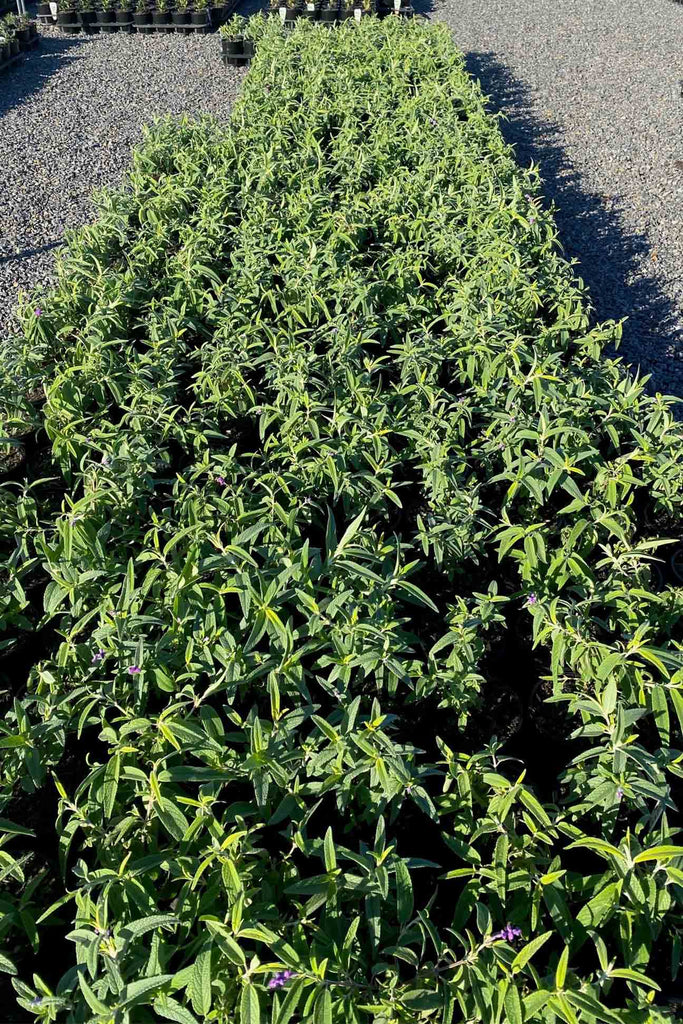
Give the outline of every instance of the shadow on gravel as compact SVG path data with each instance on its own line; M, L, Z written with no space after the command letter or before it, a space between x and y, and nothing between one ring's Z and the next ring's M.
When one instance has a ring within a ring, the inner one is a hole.
M648 387L651 392L670 393L667 369L673 359L683 361L683 330L680 325L680 312L663 292L657 280L639 271L639 261L650 258L652 244L646 237L624 229L618 212L607 207L602 196L583 191L581 178L562 148L561 130L557 124L541 119L534 110L530 91L491 53L470 52L465 54L467 70L481 83L483 93L489 97L489 109L503 111L508 119L498 122L505 141L514 146L518 163L527 168L532 160L539 168L546 205L552 199L557 207L555 218L565 257L580 260L574 271L587 285L593 307L592 323L629 316L623 326L622 341L617 354L635 369L639 365L644 373L653 375ZM683 417L683 408L675 406L676 416Z
M66 38L41 34L39 46L24 55L24 59L4 72L0 73L0 116L24 102L27 98L41 89L56 71L70 61L77 58L75 52L88 37Z

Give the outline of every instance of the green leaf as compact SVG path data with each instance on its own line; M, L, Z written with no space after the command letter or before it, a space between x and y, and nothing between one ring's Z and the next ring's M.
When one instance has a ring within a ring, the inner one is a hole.
M17 975L17 969L13 963L4 954L0 953L0 972L6 973L12 975Z
M313 1013L313 1024L332 1024L332 999L330 991L328 987L323 987L316 998Z
M609 976L630 980L637 984L641 984L661 992L660 986L645 975L632 969L625 968L609 970Z
M240 1024L261 1024L261 1012L258 992L252 983L246 983L243 989L240 1004Z
M409 870L404 860L398 859L395 865L395 874L397 893L397 909L398 919L401 926L406 925L412 916L414 905L413 887Z
M555 932L549 931L539 936L538 936L525 945L517 954L514 959L511 966L513 973L523 968L534 955Z
M633 858L633 862L637 864L654 860L667 860L676 857L683 857L683 847L671 845L662 845L651 848L640 853Z
M143 978L130 984L125 986L120 993L117 1005L121 1008L125 1008L147 995L151 992L163 986L173 979L173 975L169 974L165 974L147 978Z
M300 978L291 983L291 984L282 1004L273 1020L273 1024L288 1024L297 1008L304 989L304 982Z
M169 996L164 996L162 1002L162 996L154 1002L154 1011L162 1018L181 1024L200 1024L189 1010Z
M510 982L509 986L506 992L504 1002L508 1024L524 1024L524 1013L519 992L514 982Z
M564 988L568 964L569 952L569 947L565 946L561 955L556 969L555 980L555 986L558 991L560 991Z
M200 1017L204 1017L210 1013L212 997L211 985L212 977L212 967L211 963L212 953L212 943L209 939L202 948L196 958L194 963L188 990L194 1012Z

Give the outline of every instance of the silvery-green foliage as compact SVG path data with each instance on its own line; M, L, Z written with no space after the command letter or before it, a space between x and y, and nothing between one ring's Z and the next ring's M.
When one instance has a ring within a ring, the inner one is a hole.
M681 434L666 398L653 398L603 350L621 331L611 322L591 329L586 293L559 252L552 212L542 209L537 169L521 172L444 28L387 19L333 30L303 23L286 35L275 17L250 23L259 50L230 123L161 121L136 152L126 188L99 195L99 221L69 237L56 289L22 303L23 336L8 350L0 381L4 438L31 430L37 450L27 479L0 487L3 648L18 659L27 636L37 647L6 703L0 734L3 874L0 969L11 974L22 1012L66 1024L218 1021L333 1024L476 1021L485 1024L658 1024L676 1019L667 993L679 970L683 880L677 795L683 722L680 588L653 585L652 564L681 523ZM566 708L576 745L552 793L495 739L487 696L512 645L552 694L547 706ZM58 801L49 828L60 864L43 857L28 827L11 816ZM32 954L72 947L69 969L55 981L30 969Z

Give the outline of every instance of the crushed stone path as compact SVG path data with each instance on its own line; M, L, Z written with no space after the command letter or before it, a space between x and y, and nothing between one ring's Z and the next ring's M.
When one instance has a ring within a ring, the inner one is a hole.
M683 397L683 5L665 0L475 0L435 0L432 10L416 0L416 7L433 19L447 22L459 47L465 52L469 71L479 79L492 107L510 118L500 126L507 141L515 145L518 162L528 167L532 159L539 167L546 199L555 203L559 235L567 257L580 260L574 272L588 285L596 321L627 316L619 355L652 376L649 389Z

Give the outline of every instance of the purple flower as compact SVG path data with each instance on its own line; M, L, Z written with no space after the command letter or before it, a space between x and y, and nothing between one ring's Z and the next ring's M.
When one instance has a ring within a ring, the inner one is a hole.
M217 476L216 478L216 482L219 486L223 486L222 487L226 485L226 481L224 477L222 476Z
M92 664L102 661L104 659L105 653L103 649L99 649L92 657Z
M618 787L616 792L616 796L617 800L621 800L624 794L622 787Z
M34 311L36 317L37 317L41 316L43 311L40 307L36 307Z
M529 224L531 224L535 223L536 218L534 216L530 216L532 217L529 217Z
M522 932L520 928L512 926L510 923L506 923L506 925L502 931L495 933L492 937L493 940L504 940L511 943L516 938L521 937Z
M139 674L141 670L139 666L135 665L131 665L133 666L129 666L127 670L130 675L134 675Z
M528 201L532 201L532 197L531 194L526 193L525 196L525 197Z
M527 604L531 606L535 605L537 603L537 599L536 595L533 592L528 595L527 602Z
M42 998L37 996L33 999L32 998L30 1005L36 1007L38 1007L42 1005Z
M294 977L294 972L290 970L285 970L285 971L276 973L274 977L269 980L268 987L270 989L281 988L292 978Z
M432 126L436 126L438 122L433 118L430 118L430 123Z

